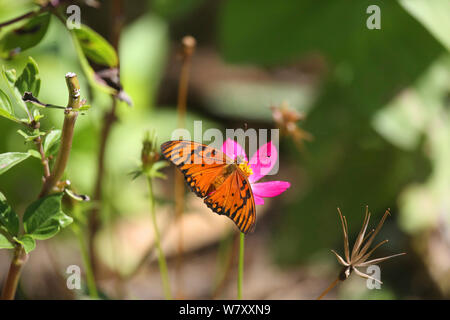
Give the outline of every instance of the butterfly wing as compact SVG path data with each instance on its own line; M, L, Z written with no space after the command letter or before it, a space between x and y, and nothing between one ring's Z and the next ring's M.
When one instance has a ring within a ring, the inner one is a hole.
M203 144L190 141L180 140L169 141L161 145L161 150L164 157L173 163L181 170L190 189L198 196L203 198L207 195L216 177L220 175L227 162L233 162L225 154L218 150Z
M222 152L206 145L190 141L183 140L167 141L161 145L161 150L164 157L173 163L181 170L190 189L198 196L203 198L208 207L220 215L225 215L232 219L242 232L247 233L254 228L256 218L254 198L251 189L250 184L245 175L237 166L234 171L226 177L224 177L224 168L229 164L233 165L233 160L228 157ZM212 184L218 180L222 181L220 185L216 187Z
M240 231L246 234L254 229L256 218L255 204L253 195L250 184L247 179L247 178L238 168L218 187L216 191L208 195L204 200L208 207L218 214L227 216L235 222Z

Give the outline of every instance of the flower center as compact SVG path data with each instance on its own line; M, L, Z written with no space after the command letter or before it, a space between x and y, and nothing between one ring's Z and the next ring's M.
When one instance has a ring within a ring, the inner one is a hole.
M251 168L248 164L248 161L245 161L240 163L239 162L238 166L244 173L247 177L248 177L253 174L253 172Z

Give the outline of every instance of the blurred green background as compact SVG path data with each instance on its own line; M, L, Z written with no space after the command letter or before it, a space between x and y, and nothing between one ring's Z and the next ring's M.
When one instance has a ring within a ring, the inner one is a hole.
M212 128L274 128L270 107L286 101L292 108L307 114L300 126L315 137L300 150L290 137L282 137L280 145L280 174L272 179L291 181L292 186L287 192L264 205L265 212L246 245L251 256L248 263L260 263L259 254L270 267L247 268L246 298L315 298L334 278L340 269L329 249L344 250L336 206L347 216L352 241L358 232L363 219L365 205L369 205L375 224L388 207L392 212L378 238L391 241L377 251L379 256L402 252L408 254L381 265L383 285L381 290L368 290L361 278L342 283L330 297L344 299L425 299L450 298L450 2L446 0L353 1L273 0L154 0L150 1L125 1L125 24L121 34L119 52L122 84L134 103L132 108L121 102L118 108L119 123L115 124L107 148L102 216L109 226L136 218L148 210L145 181L132 181L129 174L139 163L142 138L146 130L155 129L160 143L167 140L176 126L177 89L180 64L177 54L182 36L191 35L198 41L192 64L188 101L187 127L192 128L193 120L203 120L203 129ZM53 16L48 31L41 43L9 60L1 60L2 65L21 70L30 55L38 62L42 81L39 100L65 106L67 95L63 76L69 71L79 74L83 94L92 108L78 120L67 176L81 193L92 194L94 188L99 136L103 114L111 106L109 95L90 87L84 75L68 32ZM37 159L31 158L0 176L0 190L20 213L40 190L42 170ZM81 5L81 21L108 39L113 24L110 13L111 1L101 1L100 9ZM28 150L14 123L0 117L0 152ZM208 286L195 286L202 276L201 264L187 258L185 295L192 298L207 297ZM77 250L69 231L64 231L52 245L62 271ZM33 8L33 2L0 0L0 21L11 19ZM172 169L166 169L170 179L158 182L157 194L161 203L171 204ZM381 8L381 30L368 30L366 7L374 4ZM218 238L188 255L215 260ZM61 128L62 114L45 109L44 129ZM36 287L23 284L24 297L59 298L51 293L35 294ZM147 296L150 286L141 293L128 288L122 298L158 297L159 292ZM9 256L1 251L1 279L6 272ZM114 297L114 292L104 275L104 291ZM108 251L109 241L98 241L102 251ZM261 284L269 274L280 281ZM233 298L232 283L222 297ZM37 272L30 263L26 272ZM113 266L120 269L126 262ZM149 272L158 272L153 265Z

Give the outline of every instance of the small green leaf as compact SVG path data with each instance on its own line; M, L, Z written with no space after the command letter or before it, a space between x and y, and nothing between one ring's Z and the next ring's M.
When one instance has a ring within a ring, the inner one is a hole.
M40 199L32 203L26 210L23 217L24 228L25 232L34 238L34 239L43 240L50 238L57 234L61 229L73 222L73 219L62 212L61 207L61 200L64 193L56 193L58 194L53 194Z
M17 87L21 95L21 100L25 92L31 92L35 98L38 96L40 90L41 80L39 75L39 71L37 63L35 62L33 58L29 57L28 62L20 75L15 82L15 87Z
M40 115L39 109L35 108L33 111L33 118L36 122L43 118L45 116L41 114Z
M118 67L118 57L116 52L112 46L99 34L90 28L85 25L81 25L81 28L77 29L72 29L75 36L80 45L82 51L88 60L97 64L108 67Z
M11 242L7 237L2 234L1 229L0 232L0 249L13 249L14 247L14 243Z
M157 161L148 169L147 169L145 173L148 177L155 178L160 178L165 179L166 177L167 176L159 171L159 170L170 165L169 164L167 161Z
M31 149L27 151L31 156L36 158L40 160L41 160L41 156L39 152L37 150Z
M30 155L29 153L13 152L10 152L6 153L0 154L0 175L2 174L17 164L28 158Z
M19 243L23 246L25 251L27 254L34 250L36 246L36 242L34 238L31 236L26 234L18 238L15 238L15 241Z
M4 117L11 120L19 123L20 121L14 116L14 112L11 101L6 93L0 89L0 116Z
M7 59L11 58L21 52L34 46L40 42L46 33L49 25L51 15L48 13L44 13L30 19L22 26L6 33L0 40L0 57Z
M42 132L37 129L36 129L31 132L26 132L20 129L16 131L27 140L25 141L29 142L33 141L35 139L40 136L44 136L45 134L45 132Z
M55 155L58 150L58 145L60 141L61 137L61 130L57 129L58 130L51 130L46 136L43 147L44 148L44 152L46 156Z
M2 193L0 191L0 226L4 227L7 230L9 234L16 237L19 231L19 218L8 203L7 203L6 199Z
M20 106L23 109L28 113L28 111L27 107L25 103L22 99L22 95L19 90L15 85L15 83L17 80L16 70L15 69L11 69L7 70L3 65L2 72L2 76L3 74L4 79L8 86L16 101Z
M11 117L13 113L13 111L10 99L9 98L6 94L5 92L0 89L0 110L7 112Z
M31 115L26 103L22 99L24 92L32 92L36 97L40 90L41 80L39 74L39 70L36 62L29 56L28 61L21 74L17 79L16 69L7 70L3 65L2 73L5 80L18 105L21 107L28 116L28 118L31 118ZM37 120L43 116L37 114ZM25 119L24 122L29 122L29 119ZM17 122L21 122L20 121L16 119Z
M90 109L91 107L91 105L84 105L80 107L79 110L80 111L86 111Z
M417 0L399 0L400 5L428 29L430 33L446 47L450 52L450 33L448 32L450 29L450 2L447 0L435 0L431 1Z

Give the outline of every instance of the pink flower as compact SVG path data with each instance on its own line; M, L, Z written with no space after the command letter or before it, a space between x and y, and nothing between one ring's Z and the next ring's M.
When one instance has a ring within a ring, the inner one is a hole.
M263 198L274 197L284 192L288 188L290 187L290 183L285 181L272 181L257 183L256 182L271 171L278 159L278 153L274 144L270 142L260 147L248 162L245 152L241 146L233 140L227 138L222 147L222 151L229 157L234 160L238 156L248 163L251 170L248 179L251 185L256 205L261 205L265 203Z

